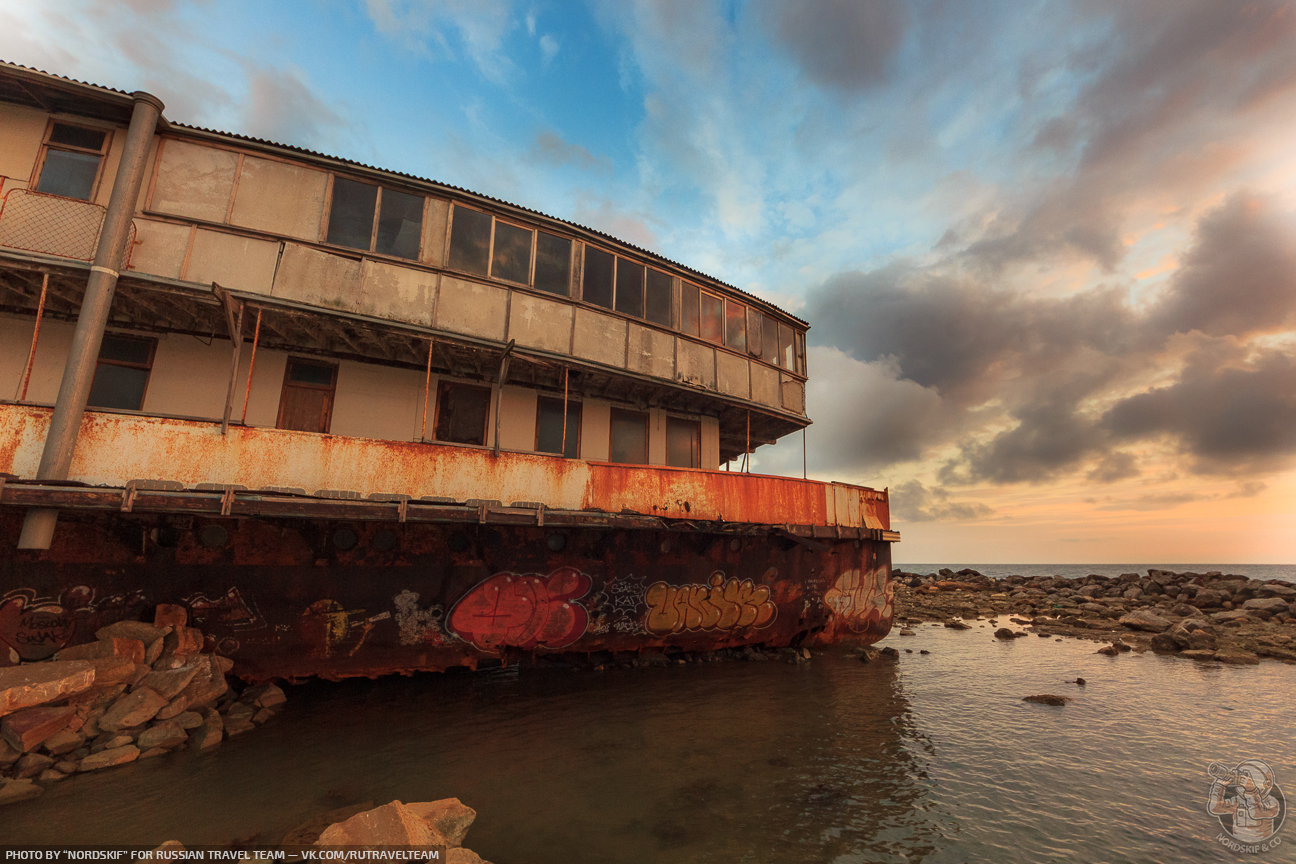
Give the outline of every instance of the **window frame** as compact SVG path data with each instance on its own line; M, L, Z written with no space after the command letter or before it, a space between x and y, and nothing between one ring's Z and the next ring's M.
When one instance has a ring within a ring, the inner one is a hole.
M487 447L491 439L490 432L492 414L496 409L494 396L495 388L489 385L443 379L438 380L432 427L433 435L430 440L436 444L469 447ZM482 444L475 444L438 438L438 433L444 402L444 392L451 388L458 388L485 391L487 398L485 416L483 421Z
M285 396L289 388L319 390L329 392L327 416L325 418L324 429L318 432L306 434L330 434L332 415L335 408L337 387L340 363L319 358L289 354L286 360L275 427L277 429L287 429L282 425L284 418ZM294 361L299 361L317 366L326 366L332 369L331 382L328 386L290 380ZM285 430L304 432L305 430Z
M136 334L105 331L104 336L146 342L150 344L147 365L102 358L102 339L95 367L95 372L92 376L91 389L97 376L100 365L110 365L135 369L144 369L146 373L145 379L139 402L139 407L134 409L87 405L87 410L106 411L125 411L142 412L146 400L159 339L155 337L140 336Z
M614 464L637 465L650 465L651 451L651 420L649 412L611 406L609 417L608 461ZM612 459L615 422L614 415L617 413L642 416L644 425L643 462L620 462Z
M507 219L502 220L493 213L489 213L492 219L490 238L488 246L488 262L487 277L509 285L531 287L534 283L534 277L536 260L537 234L538 229ZM528 231L531 235L529 247L530 260L528 264L526 282L517 282L495 274L495 243L498 224L502 221L506 225L512 228Z
M73 122L63 121L50 116L42 138L40 150L28 184L28 190L33 193L93 204L97 198L105 167L111 148L115 127L85 122L79 119ZM67 152L98 155L99 159L95 177L88 197L84 199L70 197L47 192L39 192L37 188L45 166L50 148ZM56 125L60 125L104 133L104 140L99 151L58 143L51 143L50 139Z
M570 457L566 455L566 441L563 442L563 450L557 452L539 449L540 421L541 402L555 402L561 404L564 400L560 398L543 394L537 394L536 407L535 439L533 447L534 452L561 458L574 459L580 459L583 429L583 399L567 399L567 413L571 413L571 406L576 406L575 454Z
M337 172L329 172L325 211L327 217L322 220L319 242L331 248L348 250L353 253L376 256L393 261L422 263L427 242L426 231L431 197L422 193L399 188ZM334 185L338 178L351 182L377 187L368 245L367 249L329 242L328 237L333 217ZM382 209L384 191L389 187L391 191L422 199L418 247L415 256L411 258L375 251Z
M667 415L665 424L666 448L666 467L701 469L702 434L702 425L699 419L679 416ZM694 464L689 466L672 465L670 461L670 432L672 423L681 424L688 424L696 430L696 435L694 439L697 448L692 453Z

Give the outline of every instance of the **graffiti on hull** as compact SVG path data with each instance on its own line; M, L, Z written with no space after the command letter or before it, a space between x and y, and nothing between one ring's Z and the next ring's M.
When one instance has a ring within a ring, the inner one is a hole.
M586 632L589 622L589 613L580 601L593 586L590 577L570 567L562 567L546 575L504 572L495 574L473 588L455 604L449 616L448 627L456 635L480 649L493 651L502 647L559 649L571 645Z
M842 573L824 595L824 602L852 633L863 634L889 628L893 610L893 586L890 580L875 572L863 572L857 569L851 569Z
M142 592L136 591L129 595L112 595L96 601L94 588L79 583L64 590L58 598L41 596L32 588L22 588L11 590L0 596L0 666L48 659L58 651L72 643L79 629L89 631L108 622L101 613L142 601Z
M390 612L364 617L366 610L349 610L333 599L323 599L309 605L301 614L300 623L303 641L312 646L324 657L331 657L344 650L347 657L354 656L364 644L369 634L378 622L392 617Z
M709 578L709 584L670 585L664 582L652 583L644 593L648 607L643 626L652 635L676 634L682 632L731 631L748 627L761 628L772 624L777 614L777 608L770 599L770 588L765 585L756 586L751 579L726 578L722 572L717 571Z
M392 598L396 608L395 619L398 628L399 642L402 646L413 646L422 645L431 646L447 644L450 640L440 627L445 614L441 605L433 605L425 609L419 605L420 594L407 589Z

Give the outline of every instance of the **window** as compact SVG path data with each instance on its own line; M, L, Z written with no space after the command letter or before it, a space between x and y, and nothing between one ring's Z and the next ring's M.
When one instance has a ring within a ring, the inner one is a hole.
M724 328L724 301L720 298L701 291L700 298L700 336L704 339L719 344L723 344Z
M700 423L676 418L667 418L667 465L675 467L696 468L700 467Z
M725 317L725 344L734 351L746 352L746 307L731 301L725 301L726 312Z
M485 276L488 272L492 217L488 214L455 205L453 211L449 260L449 267Z
M590 246L585 247L582 287L582 299L589 303L609 309L613 308L613 275L615 259L613 255Z
M700 316L699 307L699 290L696 286L683 282L681 293L681 319L680 326L681 332L698 337Z
M762 360L771 364L777 363L779 349L778 322L767 316L762 316L762 342L760 354Z
M672 326L672 310L673 278L667 274L650 268L647 272L645 317L650 321L666 327Z
M493 277L527 285L530 280L533 231L496 220L494 236L491 273Z
M276 428L309 432L325 433L329 431L336 384L337 365L290 356L287 365Z
M779 344L778 351L778 365L792 371L795 371L795 359L793 347L793 330L785 324L778 324L778 331Z
M807 375L806 366L805 333L797 332L795 336L796 373L803 375Z
M611 408L609 461L617 463L640 464L647 464L648 415L645 413Z
M417 259L422 233L423 198L370 184L334 176L328 230L326 237L327 243L409 259Z
M534 288L567 297L570 293L571 271L571 250L572 244L570 240L541 232L537 236Z
M60 123L52 123L47 133L44 156L35 188L37 192L85 200L92 198L109 140L107 131L67 125Z
M748 307L747 312L747 349L749 354L756 357L760 357L762 353L763 338L762 321L762 315L754 309Z
M644 280L645 268L641 265L618 257L616 271L616 292L615 305L616 311L639 318L644 318Z
M141 411L155 351L156 339L121 336L104 333L87 406L93 407Z
M549 397L539 397L537 404L537 429L535 450L539 452L561 454L568 458L577 458L580 435L581 402L567 401L565 442L564 433L563 400Z
M446 442L484 446L491 399L491 389L483 387L441 382L438 388L435 439Z

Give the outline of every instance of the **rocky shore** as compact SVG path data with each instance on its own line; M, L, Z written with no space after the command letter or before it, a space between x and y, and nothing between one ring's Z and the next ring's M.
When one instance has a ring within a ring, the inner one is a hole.
M1280 580L1254 580L1241 575L1148 570L1146 575L1128 573L1115 577L1092 575L1079 578L1011 576L994 580L971 569L925 574L910 573L895 570L896 630L902 636L914 633L907 625L936 622L955 629L996 628L995 637L1008 640L1033 633L1041 637L1074 637L1108 643L1098 651L1105 654L1150 650L1198 661L1253 665L1264 658L1296 663L1296 586Z
M74 774L100 770L182 749L204 750L270 719L287 699L278 685L264 684L236 691L225 678L234 661L204 650L206 639L200 630L187 626L187 611L181 606L159 605L153 623L122 620L98 630L95 641L64 648L48 661L0 668L0 805L40 795L44 786Z

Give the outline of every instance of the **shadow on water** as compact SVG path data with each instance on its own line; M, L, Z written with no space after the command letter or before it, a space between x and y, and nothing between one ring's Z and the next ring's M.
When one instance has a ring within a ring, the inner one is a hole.
M863 665L847 657L823 656L801 666L776 662L704 665L591 673L525 672L517 678L441 674L292 687L285 712L270 724L209 754L181 753L107 772L68 779L34 801L6 808L0 842L59 843L156 843L173 838L189 844L270 845L313 814L359 802L458 797L480 810L468 845L496 862L587 862L859 860L918 860L931 845L931 830L925 817L923 771L912 754L917 741L894 664Z

